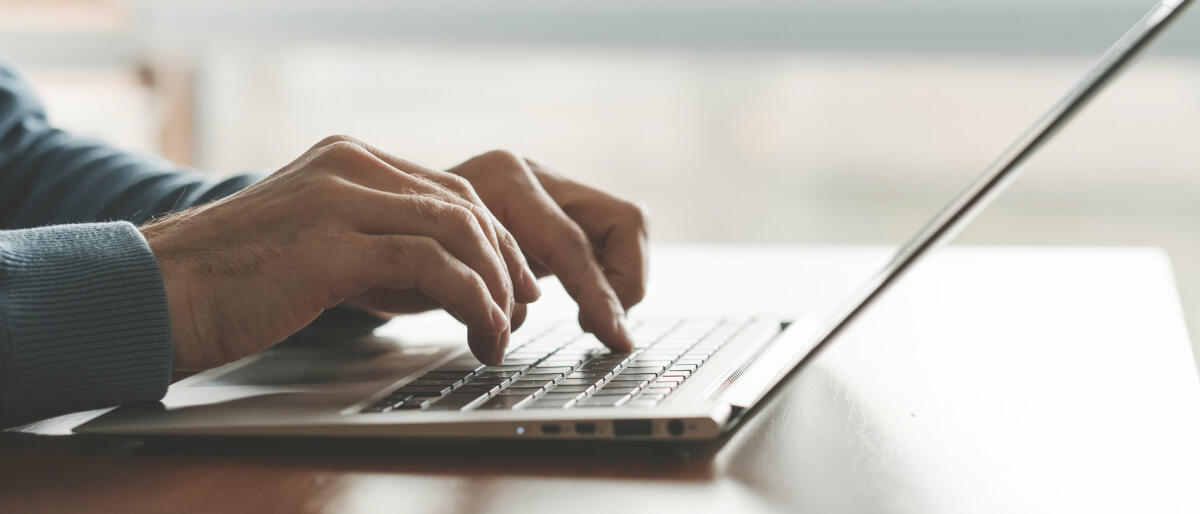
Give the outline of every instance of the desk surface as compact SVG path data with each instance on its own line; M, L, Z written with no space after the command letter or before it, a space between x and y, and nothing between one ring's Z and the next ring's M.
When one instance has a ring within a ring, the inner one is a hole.
M63 433L89 415L66 416L0 435L0 511L439 512L606 512L619 505L621 512L940 512L1200 512L1200 389L1167 258L1161 252L1137 249L962 248L945 251L918 268L738 432L718 444L681 447L546 446L416 445L353 441L191 441L158 443L47 434ZM678 310L796 312L831 302L886 257L878 249L811 247L674 247L658 247L647 311ZM537 316L570 312L559 291L551 290Z

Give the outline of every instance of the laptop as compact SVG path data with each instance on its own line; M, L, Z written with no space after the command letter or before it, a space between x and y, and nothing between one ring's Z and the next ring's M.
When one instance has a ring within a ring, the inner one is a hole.
M1192 0L1162 0L1100 58L1079 82L900 249L890 261L837 309L787 320L750 317L651 317L634 320L631 327L636 346L631 354L610 353L572 320L524 330L514 338L501 365L482 366L461 342L409 332L403 341L378 334L336 341L296 341L190 377L173 385L161 403L122 406L74 429L79 433L145 436L316 436L430 439L585 439L639 441L692 441L718 438L734 429L755 406L767 401L895 282L932 249L950 239L1008 185L1022 165L1099 92L1189 5Z

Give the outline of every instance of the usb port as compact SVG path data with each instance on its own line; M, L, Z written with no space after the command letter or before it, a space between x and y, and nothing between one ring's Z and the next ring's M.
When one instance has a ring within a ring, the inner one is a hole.
M579 434L589 435L595 433L596 428L594 423L575 423L575 432Z
M616 436L649 436L652 432L652 424L651 420L619 420L613 422L613 431Z
M544 424L540 427L543 434L551 435L555 435L561 433L561 429L560 425L554 424Z

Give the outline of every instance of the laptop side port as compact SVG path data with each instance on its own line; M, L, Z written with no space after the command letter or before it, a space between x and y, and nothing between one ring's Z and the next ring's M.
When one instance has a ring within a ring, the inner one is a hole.
M561 426L556 424L542 424L541 429L542 433L546 435L558 435L561 431Z
M652 433L652 420L618 420L613 422L613 434L619 437L634 436L650 436Z
M685 428L683 421L676 419L677 420L672 420L667 423L667 430L670 435L675 436L681 436L684 434Z
M594 423L575 423L575 433L582 435L591 435L595 433L596 427Z

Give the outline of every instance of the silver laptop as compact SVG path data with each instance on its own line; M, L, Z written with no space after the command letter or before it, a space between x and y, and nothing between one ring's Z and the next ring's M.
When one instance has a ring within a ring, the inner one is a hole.
M398 438L435 438L699 440L716 438L736 426L743 415L795 374L897 279L931 249L951 238L1014 178L1018 169L1190 4L1191 0L1163 0L1109 49L1074 88L898 251L895 257L838 310L789 320L754 318L648 318L636 320L631 328L637 348L630 354L611 354L572 320L524 331L513 341L502 365L483 366L468 353L462 341L419 343L437 338L409 332L404 340L378 335L331 342L292 341L252 357L194 375L172 386L161 403L124 406L75 429L80 433L152 436L185 435L262 436L368 436Z

